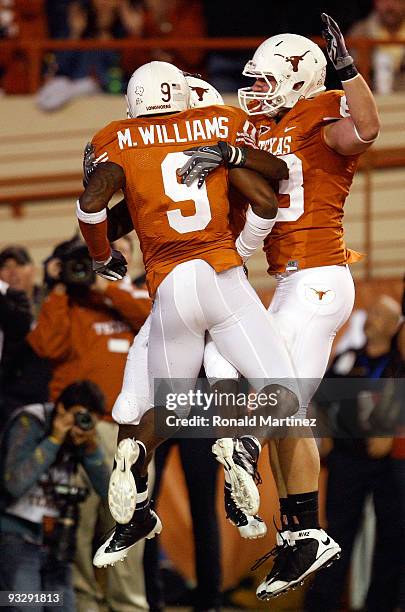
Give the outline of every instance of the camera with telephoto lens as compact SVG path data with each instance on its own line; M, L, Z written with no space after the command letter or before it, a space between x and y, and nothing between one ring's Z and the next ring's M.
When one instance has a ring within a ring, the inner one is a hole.
M92 267L92 260L88 251L87 247L79 237L75 235L72 239L63 242L56 246L53 252L44 262L44 283L51 289L56 283L61 282L68 288L79 290L86 289L92 285L95 281L96 277ZM48 267L49 262L55 259L59 259L61 268L60 273L57 278L49 274Z
M50 551L50 556L60 562L72 562L75 556L76 548L76 534L79 517L79 504L85 501L89 493L89 489L85 487L79 487L68 484L53 485L52 494L56 505L59 511L59 517L55 520L55 524L50 538L48 538L48 544Z
M86 410L80 410L74 414L74 424L84 431L88 431L94 428L95 424L94 420L90 413Z
M87 248L81 241L77 241L61 255L61 268L60 281L68 287L90 287L95 281L95 273L92 267L92 261Z

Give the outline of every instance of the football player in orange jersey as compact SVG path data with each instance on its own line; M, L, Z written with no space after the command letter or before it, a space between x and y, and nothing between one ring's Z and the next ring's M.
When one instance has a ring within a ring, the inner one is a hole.
M373 96L363 77L359 74L346 48L344 39L336 22L323 13L323 35L327 44L327 52L342 82L343 91L325 91L326 60L320 48L309 39L291 34L276 35L262 43L244 69L244 75L255 79L253 86L239 89L240 104L249 115L256 116L255 127L249 134L249 141L255 135L258 147L281 157L289 166L289 178L280 182L278 192L280 206L275 225L264 246L271 274L276 274L277 285L269 311L288 347L300 384L300 409L297 416L305 417L307 406L325 372L334 337L351 313L354 300L354 287L348 264L356 262L362 256L346 248L343 238L343 208L360 155L375 141L379 132L379 117ZM280 497L281 531L277 536L277 548L271 553L276 557L272 569L257 590L258 598L265 599L278 595L299 584L310 574L327 564L338 555L340 548L318 525L318 505L319 456L314 439L307 430L302 437L291 437L270 442L270 458ZM218 440L213 450L225 467L228 456L238 456L238 441ZM238 249L245 262L246 253ZM269 558L269 553L257 565Z
M164 62L152 62L136 70L128 85L127 96L129 119L112 123L94 136L93 143L99 162L76 206L79 224L94 261L94 271L107 278L115 280L124 276L126 265L120 253L112 252L108 241L106 208L112 195L119 189L123 189L132 220L140 240L150 293L154 298L148 352L148 364L150 388L156 380L162 380L167 390L176 395L193 389L203 358L205 334L208 330L222 353L258 389L281 394L278 408L284 416L294 414L298 408L298 391L290 358L260 301L245 277L229 226L228 178L252 201L242 233L246 243L259 242L271 230L277 211L277 202L267 181L248 168L268 167L268 177L286 176L285 163L280 164L268 153L238 148L233 145L246 122L246 115L238 109L222 106L188 110L189 88L182 73L175 67ZM124 472L129 488L135 496L136 508L130 520L118 525L96 553L94 564L102 565L122 559L130 547L144 537L152 537L162 529L158 517L149 507L147 489L147 464L154 449L162 440L154 430L154 408L142 417L139 426L120 425L116 472ZM206 145L186 164L189 172L183 184L177 180L176 169L188 162L182 150L192 145ZM218 165L219 158L227 164L202 182L190 182L198 169L205 178L211 166ZM257 509L257 499L248 497L246 507ZM168 398L156 399L151 393L158 409Z
M150 320L150 315L135 338L128 354L121 391L116 400L113 410L113 417L118 424L138 424L144 413L150 409L150 404L147 363ZM229 383L225 390L219 381L234 380L236 388L239 375L236 369L219 355L211 336L207 333L204 351L204 369L212 387L220 392L230 392ZM237 526L242 537L247 538L256 538L263 537L268 529L260 517L241 512L234 502L230 492L230 485L226 486L226 505L227 517ZM214 104L224 104L222 97L214 87L195 75L186 75L186 80L190 88L190 108L202 107ZM115 471L110 479L109 500L111 513L118 522L124 522L133 514L134 508L127 494L116 495L117 490L121 490L125 487L120 480L120 473ZM110 242L133 230L133 224L124 199L108 211L108 235ZM246 453L247 466L254 475L259 443L252 443L251 438L241 439L239 451ZM87 180L96 166L94 150L90 145L85 149L84 174ZM236 236L245 222L236 223L234 217L239 213L239 209L232 209L230 216L231 228Z

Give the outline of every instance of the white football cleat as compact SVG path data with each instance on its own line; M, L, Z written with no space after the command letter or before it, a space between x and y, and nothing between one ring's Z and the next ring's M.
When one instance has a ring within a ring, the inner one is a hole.
M225 473L225 481L231 497L234 501L237 507L249 516L254 516L258 513L260 502L260 498L255 479L260 483L260 478L257 472L257 463L261 448L259 441L252 436L244 436L238 439L226 438L218 439L213 445L212 450L219 462L223 464Z
M145 448L142 444L130 438L126 438L119 443L115 456L115 464L109 482L108 497L109 507L112 515L116 522L122 524L129 523L134 513L137 502L142 501L137 496L137 489L134 476L131 470L132 467L139 459L143 462L146 453Z

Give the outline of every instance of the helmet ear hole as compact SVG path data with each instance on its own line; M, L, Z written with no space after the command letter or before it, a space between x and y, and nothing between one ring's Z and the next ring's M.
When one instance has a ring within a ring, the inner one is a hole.
M298 91L302 88L305 83L305 81L301 81L294 84L293 89L294 91Z

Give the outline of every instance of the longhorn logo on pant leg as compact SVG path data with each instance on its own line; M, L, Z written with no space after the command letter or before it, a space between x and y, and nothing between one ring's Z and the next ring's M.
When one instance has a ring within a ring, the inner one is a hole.
M311 288L317 295L320 301L322 301L323 297L328 293L332 291L331 290L327 290L325 291L321 290L317 290L317 289L311 287Z

